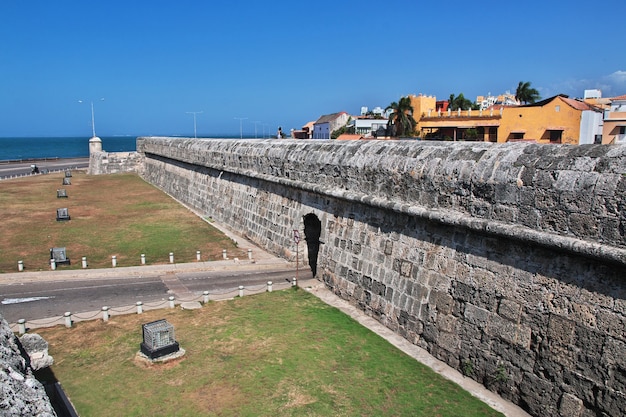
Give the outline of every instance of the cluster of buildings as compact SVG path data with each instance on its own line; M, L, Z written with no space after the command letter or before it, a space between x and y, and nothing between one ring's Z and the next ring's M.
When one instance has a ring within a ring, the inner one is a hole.
M417 123L414 136L423 140L482 141L492 142L527 141L558 144L601 144L626 143L626 95L603 99L600 90L585 90L583 99L576 99L560 94L535 103L522 105L509 92L499 96L478 97L476 102L479 106L479 110L450 110L447 101L437 101L436 96L414 95L409 96L413 110L412 116ZM339 135L336 139L388 139L387 128L390 113L378 107L370 111L362 107L360 116L352 116L345 112L340 112L322 116L317 120L309 123L300 130L292 130L291 137L301 139L330 139L332 133L344 127L352 133Z

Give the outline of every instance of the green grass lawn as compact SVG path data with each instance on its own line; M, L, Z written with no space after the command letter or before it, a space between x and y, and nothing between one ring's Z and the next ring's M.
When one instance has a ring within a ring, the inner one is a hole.
M211 302L200 310L188 311L173 309L151 311L138 315L115 316L108 323L101 320L78 323L70 329L62 327L42 329L38 331L50 344L50 352L55 361L52 370L65 389L81 416L443 416L502 416L459 387L403 353L335 308L327 305L306 291L291 289L219 302ZM173 324L177 340L186 352L185 356L170 363L151 364L137 358L141 337L141 324L163 318Z
M141 254L145 254L147 264L169 263L169 253L173 251L176 263L196 261L196 251L200 249L203 260L221 259L223 249L227 249L230 257L245 257L244 252L236 248L234 242L161 191L132 174L121 174L93 176L74 170L70 185L62 186L63 173L44 175L0 181L0 212L4 213L0 226L0 272L16 272L18 260L23 260L26 271L49 270L50 247L65 247L72 264L58 267L73 269L81 268L81 259L85 255L90 268L111 268L111 256L116 255L118 266L140 265ZM71 219L67 221L56 221L56 208L67 208ZM66 189L69 198L57 198L57 191L60 187Z

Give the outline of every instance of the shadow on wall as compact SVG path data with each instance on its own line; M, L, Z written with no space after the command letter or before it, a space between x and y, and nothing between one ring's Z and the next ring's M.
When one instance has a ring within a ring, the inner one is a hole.
M323 244L320 240L321 232L321 222L315 214L309 213L303 217L305 238L307 245L309 265L311 269L313 277L315 277L317 272L317 262L320 244Z

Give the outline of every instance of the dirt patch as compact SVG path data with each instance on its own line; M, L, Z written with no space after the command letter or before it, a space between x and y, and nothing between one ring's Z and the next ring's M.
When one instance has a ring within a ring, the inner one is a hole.
M203 387L197 390L185 395L185 397L196 405L198 409L206 413L222 412L229 409L236 409L240 408L242 404L246 402L246 398L237 386L217 382L211 385Z

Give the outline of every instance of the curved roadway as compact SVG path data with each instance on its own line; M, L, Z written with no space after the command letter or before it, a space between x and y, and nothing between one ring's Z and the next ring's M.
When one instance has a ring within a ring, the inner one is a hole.
M50 172L59 171L63 171L69 169L87 169L89 165L89 158L66 158L61 159L45 159L14 161L0 161L0 179L12 178L22 176L33 175L31 165L34 164L39 168L40 173L35 175L44 175L45 169Z

